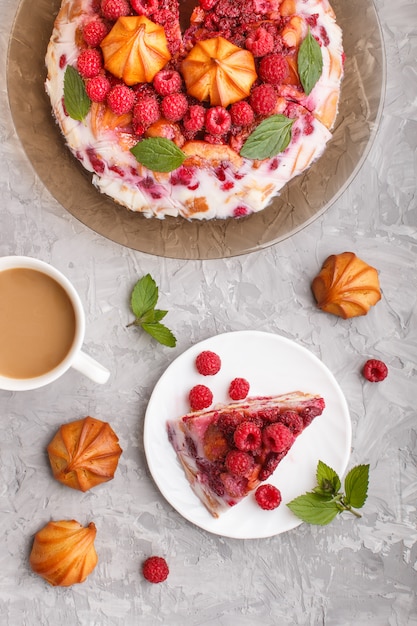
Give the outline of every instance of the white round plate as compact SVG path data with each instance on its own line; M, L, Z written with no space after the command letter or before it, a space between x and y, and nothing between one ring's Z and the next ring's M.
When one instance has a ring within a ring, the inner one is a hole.
M150 471L163 496L183 517L206 531L223 536L245 539L269 537L296 528L301 522L285 504L314 487L317 463L320 459L334 469L339 475L343 475L348 463L351 447L351 423L346 400L334 376L314 354L296 343L281 336L258 331L237 331L219 335L198 343L183 353L168 367L155 386L147 408L144 427L144 447ZM197 384L205 384L212 390L215 403L228 403L228 386L234 377L245 377L250 383L249 396L275 395L296 391L322 395L327 407L299 437L268 482L278 486L282 495L282 504L272 512L263 510L257 505L252 493L217 519L211 515L192 490L167 435L166 422L189 412L188 395L190 389ZM212 350L221 357L222 366L218 375L203 377L195 369L195 358L202 350Z

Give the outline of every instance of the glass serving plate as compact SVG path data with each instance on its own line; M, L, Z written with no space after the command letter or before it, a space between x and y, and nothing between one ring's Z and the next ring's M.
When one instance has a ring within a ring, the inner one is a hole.
M262 249L293 235L321 215L344 191L358 172L367 155L379 123L385 88L385 58L379 20L372 0L333 0L332 4L343 32L346 61L339 113L333 134L324 154L303 174L291 181L265 210L241 219L190 221L181 218L149 219L116 204L113 200L98 192L91 182L91 176L70 153L52 116L50 103L44 88L46 73L44 58L61 0L21 0L10 37L7 64L7 77L9 101L16 130L33 168L52 195L68 212L97 233L113 241L136 250L164 257L187 259L209 259L230 257ZM182 0L181 9L185 20L198 0Z

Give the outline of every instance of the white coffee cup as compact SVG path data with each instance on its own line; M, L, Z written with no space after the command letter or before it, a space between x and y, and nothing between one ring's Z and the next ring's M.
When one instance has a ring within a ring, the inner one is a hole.
M85 333L85 313L79 296L72 284L62 273L49 264L35 258L23 256L0 257L0 272L12 269L25 269L34 270L45 274L56 281L64 290L69 298L74 310L75 318L75 328L74 337L70 348L63 359L57 366L43 374L29 378L16 378L0 375L0 389L13 391L28 390L42 387L54 381L60 377L71 367L75 369L97 383L103 384L108 380L110 372L104 367L91 357L82 351Z

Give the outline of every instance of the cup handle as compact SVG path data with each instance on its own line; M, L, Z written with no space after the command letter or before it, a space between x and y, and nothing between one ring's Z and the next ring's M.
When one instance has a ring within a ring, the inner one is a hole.
M87 354L82 351L79 351L76 356L72 364L72 367L89 378L93 381L100 384L106 383L111 373L103 366Z

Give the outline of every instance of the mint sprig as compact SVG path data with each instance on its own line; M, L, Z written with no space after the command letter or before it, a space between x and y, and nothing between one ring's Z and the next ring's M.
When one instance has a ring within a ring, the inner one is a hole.
M140 141L130 150L135 157L137 161L143 165L148 169L155 172L170 172L180 167L186 158L185 153L172 141L168 139L160 137L154 137L145 139Z
M164 325L159 322L166 316L167 311L161 310L155 308L158 300L159 290L153 278L148 273L135 283L131 296L131 307L132 311L135 316L135 320L127 325L130 326L139 326L146 332L163 345L170 347L175 347L176 343L176 339L172 332Z
M91 105L91 101L86 92L84 82L82 78L75 68L71 66L67 66L64 76L64 103L66 111L71 118L79 121L83 121L90 110Z
M284 151L291 141L293 120L281 114L276 114L262 121L248 137L240 150L240 155L246 158L257 160L261 160L275 156L279 153Z
M305 522L318 525L327 525L340 513L347 511L358 517L362 517L355 509L362 508L366 501L369 481L369 464L356 466L349 471L344 480L344 493L340 491L341 481L337 473L330 467L323 462L319 460L316 473L317 485L312 491L298 497L286 504L294 514Z
M323 66L323 59L320 46L316 39L313 37L309 29L307 35L301 44L298 52L297 59L298 71L303 88L306 95L309 95L322 74Z

